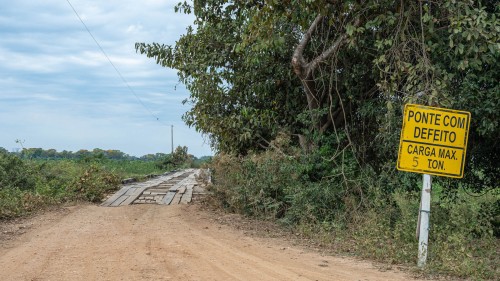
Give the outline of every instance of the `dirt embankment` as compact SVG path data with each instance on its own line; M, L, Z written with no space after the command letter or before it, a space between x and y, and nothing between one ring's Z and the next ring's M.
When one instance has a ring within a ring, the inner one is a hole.
M219 223L212 213L204 211L197 205L162 206L156 205L135 205L113 208L108 208L89 205L80 205L46 213L16 224L11 223L0 225L0 280L188 280L385 280L410 280L410 276L403 272L389 271L382 272L366 262L360 262L353 259L325 256L313 251L294 246L289 241L279 238L261 238L247 235L245 231L231 225Z

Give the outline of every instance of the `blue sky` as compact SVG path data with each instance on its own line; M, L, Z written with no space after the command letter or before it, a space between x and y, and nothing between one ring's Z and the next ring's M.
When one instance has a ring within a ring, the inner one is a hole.
M128 154L139 156L149 153L170 152L170 125L174 125L174 146L187 145L190 153L198 157L213 154L204 137L182 123L181 116L190 108L181 102L190 95L178 81L176 71L158 66L155 61L135 52L134 43L139 42L173 44L193 21L193 17L174 13L174 6L179 0L145 0L139 1L119 0L69 0L113 63L145 106L134 96L92 39L66 0L15 0L3 5L0 9L0 146L10 151L18 147L14 140L23 140L25 147L76 151L80 149L118 149Z

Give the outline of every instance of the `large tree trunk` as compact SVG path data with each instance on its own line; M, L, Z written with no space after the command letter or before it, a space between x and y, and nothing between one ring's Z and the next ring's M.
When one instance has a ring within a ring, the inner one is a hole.
M308 29L294 51L291 62L295 73L302 83L306 97L309 111L311 112L311 120L313 125L313 129L321 133L327 130L333 125L339 126L344 121L344 112L338 108L331 108L328 114L324 115L317 114L317 111L325 106L325 102L332 98L329 93L319 92L315 82L315 71L319 68L320 64L326 61L334 55L347 40L347 33L342 33L337 36L330 47L309 62L304 59L304 51L307 45L310 41L313 34L324 19L324 16L318 15ZM360 22L359 17L354 20L354 26L359 26Z

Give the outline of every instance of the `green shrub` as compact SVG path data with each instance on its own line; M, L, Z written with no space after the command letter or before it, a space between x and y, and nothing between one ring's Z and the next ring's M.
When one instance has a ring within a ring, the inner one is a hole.
M3 152L0 152L0 189L18 188L22 190L34 190L36 182L36 178L30 166L25 163L25 162L15 155Z
M41 195L34 193L30 191L21 190L17 188L11 188L7 189L0 189L0 219L5 219L17 217L30 213L45 206L47 201L45 197Z
M91 165L89 168L85 169L81 175L71 184L71 190L73 191L75 199L79 200L83 200L93 202L100 202L109 191L116 189L119 185L121 181L117 175L110 172L104 170L95 165Z
M500 190L496 189L481 196L471 196L471 191L462 188L454 191L454 195L436 196L431 207L432 212L431 219L431 229L430 260L434 267L444 271L448 271L461 276L477 276L483 278L492 278L500 276L498 267L500 263L498 238L495 238L492 223L493 219L499 212Z

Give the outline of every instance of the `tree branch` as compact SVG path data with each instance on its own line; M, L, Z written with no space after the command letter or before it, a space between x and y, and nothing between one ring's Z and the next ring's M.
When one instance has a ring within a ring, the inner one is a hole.
M316 69L320 63L326 60L327 59L338 50L347 37L347 33L342 33L334 42L331 46L320 55L318 56L312 61L305 66L306 70L308 71L312 71ZM359 26L360 22L361 22L359 17L357 17L354 22L354 26Z
M307 65L303 56L304 50L307 44L311 40L312 34L316 29L318 25L325 16L318 15L313 22L295 49L292 58L292 64L295 72L301 79L305 79L308 72L304 73L304 67Z

